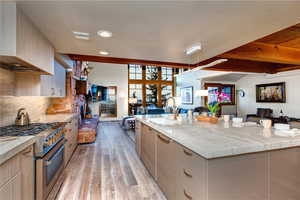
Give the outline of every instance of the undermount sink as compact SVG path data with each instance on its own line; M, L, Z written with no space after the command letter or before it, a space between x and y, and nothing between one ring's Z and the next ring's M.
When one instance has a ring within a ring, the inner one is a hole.
M149 120L152 121L150 122L161 125L165 125L169 126L181 124L180 123L178 120L165 118L153 118Z

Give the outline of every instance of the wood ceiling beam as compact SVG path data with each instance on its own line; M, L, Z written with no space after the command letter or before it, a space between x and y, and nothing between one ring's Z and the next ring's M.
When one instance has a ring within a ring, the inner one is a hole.
M245 60L234 59L230 59L226 62L224 62L211 67L205 68L204 70L224 71L235 72L243 72L262 73L268 73L272 74L277 72L277 68L278 69L282 67L289 67L290 65L281 64L273 63L262 62Z
M148 60L136 59L122 58L112 57L94 56L84 55L72 54L68 54L69 57L73 60L83 61L98 62L104 63L123 64L137 64L144 65L159 66L163 66L175 68L194 68L195 66L196 65L190 64L180 63L170 62L156 61Z
M285 67L281 67L276 70L276 73L288 71L295 70L299 70L300 68L300 66L287 66Z
M269 44L265 43L257 42L253 42L251 43L250 43L235 49L227 52L218 56L220 58L236 59L247 60L276 63L287 64L300 65L300 49L285 47L278 45Z

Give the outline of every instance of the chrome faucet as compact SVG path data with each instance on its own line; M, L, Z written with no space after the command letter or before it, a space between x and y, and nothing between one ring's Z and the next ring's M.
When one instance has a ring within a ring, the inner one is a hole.
M15 125L19 126L23 126L31 124L30 123L30 121L29 114L27 113L25 108L20 108L18 111L17 116L15 121Z

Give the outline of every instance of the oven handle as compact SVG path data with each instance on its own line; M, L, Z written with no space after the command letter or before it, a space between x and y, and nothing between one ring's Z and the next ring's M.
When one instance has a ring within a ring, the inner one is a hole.
M57 157L64 149L64 145L63 145L58 149L60 150L56 151L56 153L50 158L48 158L50 159L45 161L45 166L47 166L51 165L53 159Z

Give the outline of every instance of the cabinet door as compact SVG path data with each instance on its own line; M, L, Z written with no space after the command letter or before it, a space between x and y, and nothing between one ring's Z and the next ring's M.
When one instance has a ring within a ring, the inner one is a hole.
M16 37L16 49L17 57L25 61L47 73L52 74L54 73L54 49L51 44L34 25L28 17L17 7L17 20L16 24L17 28Z
M72 149L72 153L73 153L78 144L78 117L74 117L76 118L73 118L71 123L72 129L72 145L73 143Z
M54 69L54 75L41 75L41 96L61 97L63 97L65 96L66 84L66 71L59 63L55 61Z
M34 200L34 191L35 173L34 156L33 154L34 150L33 145L30 146L25 149L25 150L20 153L21 157L21 163L22 183L22 199L25 200Z
M21 175L19 172L17 175L10 180L4 185L0 188L0 199L3 200L23 200L22 193L21 184Z
M173 200L177 199L177 183L178 167L178 163L176 163L177 160L175 152L176 150L175 146L176 144L170 139L160 134L157 134L157 182L161 189L164 193L167 198L168 199Z
M53 86L55 89L55 96L62 97L66 96L65 95L66 87L66 72L65 68L61 66L58 62L55 61L55 69L54 82Z
M156 178L156 138L155 133L153 129L145 125L143 128L141 138L141 155L142 161L143 161L145 166L148 170L151 175L155 178Z
M135 139L136 145L135 143L136 151L139 157L141 156L141 136L142 126L141 122L140 122L136 120L135 125Z
M65 137L67 141L66 141L64 154L65 164L64 162L65 166L66 166L71 156L72 152L73 141L72 136L72 126L71 121L69 124L68 122L66 126L65 127Z

